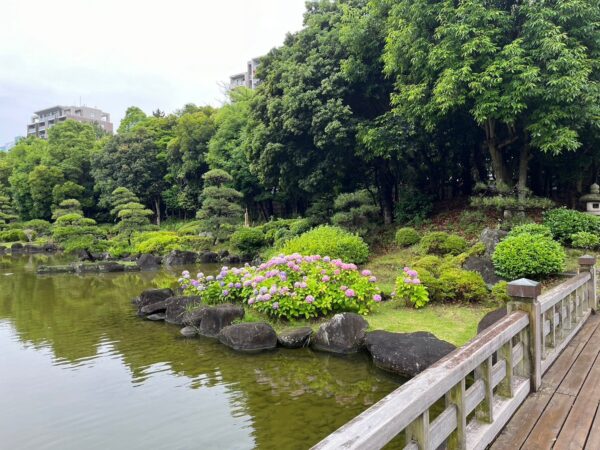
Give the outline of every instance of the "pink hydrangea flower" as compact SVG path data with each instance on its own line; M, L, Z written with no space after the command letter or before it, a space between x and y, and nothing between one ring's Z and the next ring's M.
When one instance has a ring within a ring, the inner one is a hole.
M345 292L346 297L352 298L353 297L356 295L354 290L350 289L347 289Z
M381 295L377 294L376 293L373 297L373 300L376 302L381 302L382 300L382 299Z

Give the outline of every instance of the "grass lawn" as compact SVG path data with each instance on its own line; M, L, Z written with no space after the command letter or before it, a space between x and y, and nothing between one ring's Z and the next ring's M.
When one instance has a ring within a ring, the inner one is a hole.
M447 341L457 346L465 344L477 334L477 326L483 316L494 309L490 307L474 306L461 304L435 305L431 304L422 309L417 309L399 306L395 300L378 305L366 319L370 325L370 330L381 330L406 333L421 331L426 331L430 332L440 339Z

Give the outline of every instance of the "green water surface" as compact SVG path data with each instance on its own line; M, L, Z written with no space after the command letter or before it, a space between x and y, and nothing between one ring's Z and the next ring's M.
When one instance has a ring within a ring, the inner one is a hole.
M339 357L307 350L278 350L257 355L238 354L209 339L187 340L179 336L179 327L144 321L136 317L130 300L144 289L166 285L176 273L167 271L119 274L36 276L36 265L65 263L64 258L39 255L19 257L0 256L0 449L252 449L307 449L397 387L401 381L374 368L367 356ZM199 267L207 273L214 272L216 267Z

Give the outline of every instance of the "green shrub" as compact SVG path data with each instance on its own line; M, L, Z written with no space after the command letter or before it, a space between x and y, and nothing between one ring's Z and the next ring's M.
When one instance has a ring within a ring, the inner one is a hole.
M396 296L413 305L417 309L422 308L428 304L430 300L427 288L419 278L419 272L406 266L398 278L397 278L395 286L396 292Z
M212 238L204 236L184 235L179 237L179 241L182 250L198 252L210 250L212 247L213 242Z
M182 245L179 237L175 232L161 231L156 232L151 232L139 233L133 237L132 242L133 252L141 254L153 254L162 255L170 252L174 250L182 250Z
M600 236L589 232L581 231L583 232L578 232L571 235L571 245L575 248L590 249L594 249L600 246Z
M432 255L428 255L418 259L415 263L415 267L423 268L432 273L438 274L443 264L443 262L441 258L437 256Z
M527 224L519 225L515 227L509 232L508 236L516 236L522 234L527 234L543 236L543 237L552 238L552 231L546 226L541 224L533 223L529 223Z
M493 298L497 303L504 304L508 302L511 299L507 292L508 282L504 281L500 281L493 286L491 292Z
M430 197L420 191L413 189L400 190L398 201L395 208L395 213L396 221L401 224L411 225L418 225L424 222L429 216L433 209L433 204Z
M264 233L260 228L250 228L248 227L239 229L231 235L230 242L234 249L240 253L240 255L246 258L252 258L258 255L261 248L265 246L266 240Z
M197 235L200 233L201 225L200 221L189 221L182 224L178 224L175 229L179 235Z
M417 244L420 240L420 236L418 232L414 228L410 227L399 228L396 233L395 238L397 244L402 247L408 247L412 245Z
M499 229L509 232L513 229L519 226L534 223L532 219L525 215L520 214L505 218L504 218L499 225Z
M560 242L567 244L571 242L571 235L581 232L586 232L596 234L600 234L600 218L577 211L564 208L559 208L548 211L544 215L544 223L551 231L554 238Z
M0 242L12 242L27 241L27 237L23 230L17 229L11 229L4 231L0 231Z
M472 207L488 209L494 209L501 211L506 209L517 210L521 207L523 210L546 209L552 208L555 205L553 201L549 199L540 197L528 197L524 199L521 199L516 196L508 195L497 195L499 196L485 197L472 197L470 202Z
M476 272L464 270L459 268L450 268L442 271L438 279L440 294L443 300L447 302L479 302L485 299L488 295L488 291L485 282L480 274Z
M26 222L22 224L23 229L30 229L34 231L39 235L44 235L46 236L51 234L51 223L45 220L38 219L34 219Z
M421 240L420 244L421 252L442 255L450 254L457 255L463 252L468 248L468 244L466 240L460 236L449 234L445 232L431 232L424 235Z
M320 226L297 237L291 239L284 244L279 250L285 254L319 255L342 259L351 262L358 264L364 263L368 260L369 251L368 247L362 238L337 227L327 226Z
M525 277L538 278L562 271L564 267L566 255L564 250L558 242L544 236L528 234L520 234L520 235L508 237L498 244L492 258L497 274L509 280Z
M292 222L289 227L289 230L292 236L298 236L312 229L312 225L309 219L303 218L305 219L298 219Z

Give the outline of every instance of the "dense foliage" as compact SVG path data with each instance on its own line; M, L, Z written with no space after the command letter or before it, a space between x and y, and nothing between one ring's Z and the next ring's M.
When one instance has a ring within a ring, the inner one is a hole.
M313 226L331 222L359 233L374 222L417 224L427 219L436 201L475 194L475 187L493 179L485 194L474 199L484 208L511 209L547 208L552 204L545 196L574 207L576 198L597 178L599 151L600 11L596 0L527 2L314 0L307 3L303 29L288 35L284 43L263 57L257 75L262 81L256 90L235 89L221 108L188 104L171 114L147 114L136 106L129 107L115 136L102 135L94 126L69 120L50 128L47 141L30 137L21 141L5 155L0 155L0 192L9 196L18 219L51 219L54 209L67 198L79 201L84 215L105 223L109 219L111 193L121 186L133 192L157 224L164 218L191 218L207 201L205 173L221 169L232 175L228 186L240 194L235 200L256 224L283 217L309 216ZM571 233L556 237L567 242Z
M447 255L445 254L457 255L464 252L468 247L467 241L461 236L439 231L441 232L433 232L427 233L420 239L420 248L425 253L430 253L440 255Z
M362 238L336 227L325 226L321 226L288 241L278 250L285 254L291 254L298 253L304 255L320 254L347 261L357 264L366 263L369 254L369 250L367 245Z
M561 272L564 268L566 256L565 252L559 243L547 237L537 234L522 233L514 236L509 236L498 244L493 255L493 261L497 274L509 280L525 277L537 279Z
M600 218L577 211L564 208L560 208L549 211L544 214L544 223L551 231L555 239L563 243L569 243L573 234L581 232L586 232L600 235Z
M359 272L356 265L317 255L307 256L294 254L286 256L280 255L257 267L229 268L224 266L216 277L199 274L193 279L188 272L184 272L178 282L186 294L201 296L203 304L216 304L226 302L241 303L275 318L292 319L302 318L309 319L340 312L354 312L366 315L376 303L382 300L379 290L376 285L376 278L368 271Z
M397 244L402 247L407 247L419 243L421 238L418 232L414 228L410 227L405 227L398 229L396 233L395 238Z

